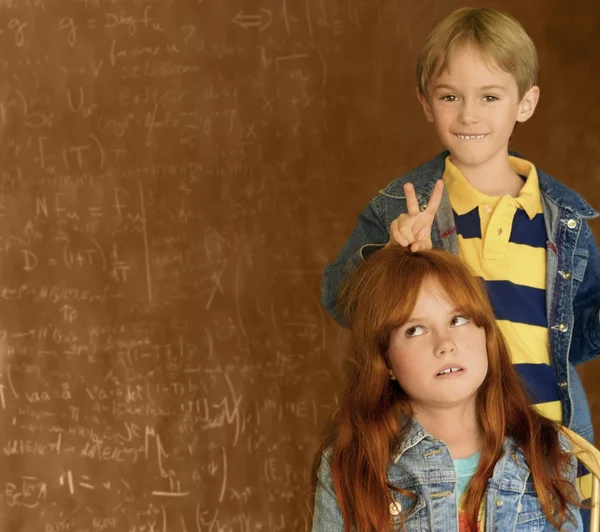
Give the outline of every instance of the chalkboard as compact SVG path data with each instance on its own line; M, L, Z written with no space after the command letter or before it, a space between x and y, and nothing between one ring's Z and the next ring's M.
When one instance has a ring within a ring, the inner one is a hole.
M320 273L346 239L361 208L386 182L437 153L439 146L414 97L416 52L429 29L460 2L391 0L280 0L261 3L208 0L0 0L0 458L0 531L5 532L207 532L302 531L310 524L311 463L336 405L347 338L320 307ZM590 47L600 9L580 15L556 0L530 7L507 1L540 44L549 103L516 139L525 155L597 201L597 152L600 121L593 90L599 73L578 65L599 60L597 47ZM585 120L567 122L579 112Z

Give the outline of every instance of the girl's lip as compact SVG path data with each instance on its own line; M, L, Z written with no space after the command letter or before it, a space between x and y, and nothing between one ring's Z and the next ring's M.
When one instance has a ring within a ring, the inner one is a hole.
M447 365L441 368L438 371L435 376L438 377L443 377L460 373L463 373L466 369L460 365L456 364L451 364L453 365ZM439 373L448 369L452 369L454 368L461 370L459 371L451 372L441 375Z

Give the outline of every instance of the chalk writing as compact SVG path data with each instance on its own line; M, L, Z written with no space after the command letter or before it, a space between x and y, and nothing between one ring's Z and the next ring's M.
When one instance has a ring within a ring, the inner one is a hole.
M341 231L332 177L359 166L353 157L363 156L381 171L380 137L364 126L377 115L381 78L393 70L390 59L369 57L354 43L379 33L396 44L407 36L404 19L367 2L277 1L262 5L231 6L211 0L1 0L0 43L6 52L0 59L5 82L0 92L0 126L3 133L0 172L0 382L0 454L7 466L0 475L0 528L54 532L274 532L307 530L312 457L334 410L344 343L343 336L326 317L318 300L319 275L333 248L331 230Z

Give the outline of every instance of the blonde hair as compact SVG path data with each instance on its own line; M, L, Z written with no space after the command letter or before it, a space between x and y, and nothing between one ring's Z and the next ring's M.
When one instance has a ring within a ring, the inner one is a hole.
M462 8L455 11L441 21L429 35L418 56L417 69L417 81L418 89L423 96L427 96L428 85L432 77L446 69L451 55L464 45L473 45L479 48L485 58L492 61L503 70L513 75L516 81L520 100L527 90L536 84L538 71L538 60L535 45L521 24L513 17L507 13L492 8Z

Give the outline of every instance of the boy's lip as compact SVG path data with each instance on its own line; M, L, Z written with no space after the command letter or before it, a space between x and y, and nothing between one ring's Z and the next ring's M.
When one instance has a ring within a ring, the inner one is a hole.
M454 135L460 138L461 137L471 137L469 138L478 137L483 138L487 136L489 134L487 133L454 133Z

